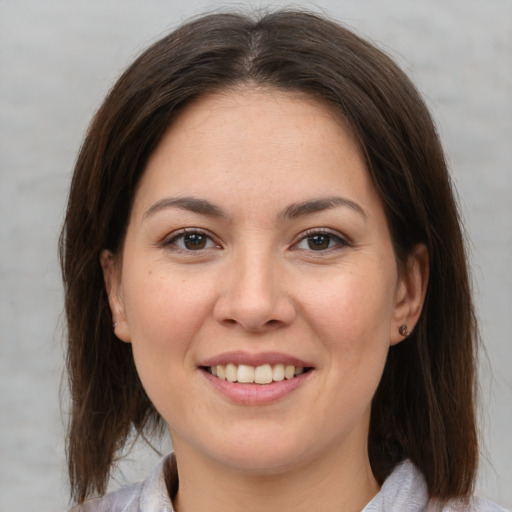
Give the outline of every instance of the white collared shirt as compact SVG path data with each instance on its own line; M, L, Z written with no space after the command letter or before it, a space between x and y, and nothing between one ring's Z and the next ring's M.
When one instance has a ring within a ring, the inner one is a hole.
M423 476L415 466L409 461L404 461L397 466L386 480L378 494L366 505L362 512L507 512L505 509L485 499L473 497L469 503L464 503L453 501L443 505L428 499L427 487ZM169 454L161 459L151 472L147 479L140 483L125 487L101 497L90 500L80 506L75 507L71 512L175 512L167 489L178 489L178 473L174 454Z

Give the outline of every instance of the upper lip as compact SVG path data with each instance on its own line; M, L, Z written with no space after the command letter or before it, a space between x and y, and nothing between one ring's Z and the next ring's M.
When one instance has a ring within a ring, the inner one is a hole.
M293 356L287 354L276 352L251 353L243 351L234 351L217 355L202 361L198 366L207 367L221 365L225 365L230 363L239 365L243 364L251 366L260 366L266 364L274 365L276 364L293 365L296 367L310 368L314 366L310 363Z

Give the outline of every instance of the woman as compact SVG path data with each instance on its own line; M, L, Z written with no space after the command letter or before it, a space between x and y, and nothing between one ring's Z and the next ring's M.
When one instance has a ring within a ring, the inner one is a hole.
M472 495L478 455L474 405L476 328L460 223L443 155L431 118L413 85L387 56L343 27L313 14L286 11L254 19L234 14L210 15L188 23L145 51L118 81L93 120L76 165L61 242L69 337L68 366L73 407L69 430L68 458L72 495L81 510L143 511L300 510L502 510ZM133 430L140 435L158 431L167 423L175 453L163 458L145 482L87 502L93 494L104 494L111 466Z

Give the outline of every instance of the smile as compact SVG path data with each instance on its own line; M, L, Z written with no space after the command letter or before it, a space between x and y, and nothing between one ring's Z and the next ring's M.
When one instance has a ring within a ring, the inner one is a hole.
M221 380L232 382L251 384L268 384L292 379L308 371L309 368L287 364L266 364L254 366L243 364L229 363L225 365L221 364L212 366L204 367L207 372Z

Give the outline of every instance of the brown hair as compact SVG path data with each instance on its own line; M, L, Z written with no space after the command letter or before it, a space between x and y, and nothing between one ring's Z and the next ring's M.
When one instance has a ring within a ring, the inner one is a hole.
M112 465L131 432L146 433L163 422L148 398L138 378L129 344L119 342L113 333L99 257L101 250L120 251L136 187L149 157L180 110L198 96L246 83L305 93L332 105L352 130L365 156L367 169L385 205L398 263L403 263L414 244L425 243L431 260L429 284L421 319L408 340L391 348L382 379L373 401L369 441L370 459L375 476L381 483L399 461L409 457L425 475L430 495L441 499L468 495L472 490L478 455L475 416L475 357L477 333L460 222L444 157L433 122L417 90L389 57L342 26L309 12L281 11L254 18L236 14L207 15L186 24L147 49L118 80L94 118L77 159L60 246L68 330L67 362L72 403L68 437L68 465L73 498L79 502L95 492L104 493Z

